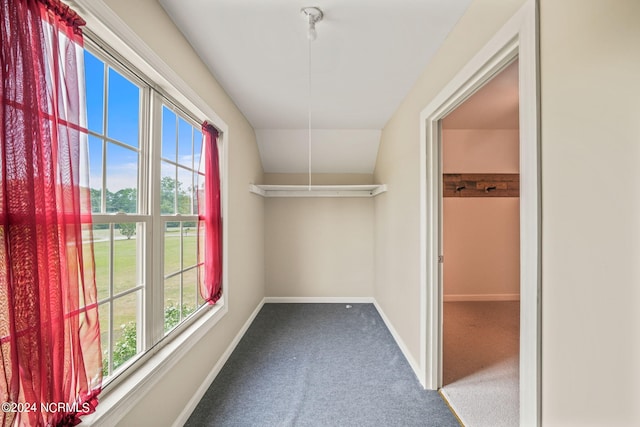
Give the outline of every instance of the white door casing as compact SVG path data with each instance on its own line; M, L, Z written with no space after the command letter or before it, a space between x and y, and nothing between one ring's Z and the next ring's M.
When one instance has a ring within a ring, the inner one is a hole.
M540 353L541 231L539 131L538 14L536 0L527 0L522 7L427 106L421 113L420 158L420 197L421 219L420 243L421 253L421 345L420 364L422 368L420 379L425 388L437 390L442 386L442 270L439 258L442 254L442 191L441 184L442 160L440 120L453 110L517 57L519 61L520 159L520 313L520 426L540 426Z

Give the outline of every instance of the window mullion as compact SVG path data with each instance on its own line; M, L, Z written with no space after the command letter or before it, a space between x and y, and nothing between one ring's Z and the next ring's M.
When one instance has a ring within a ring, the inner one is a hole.
M100 137L102 148L102 164L101 197L101 205L100 212L106 212L107 202L107 188L106 184L107 180L107 143L105 138L106 134L108 115L107 116L108 106L109 75L108 71L109 67L104 63L103 70L103 103L102 133Z
M109 289L108 295L109 301L109 331L108 335L109 339L108 352L108 372L110 376L113 372L114 368L113 363L114 335L113 333L114 329L114 312L113 301L114 287L113 283L114 271L114 224L109 224L109 283L108 281Z
M177 165L179 161L179 144L180 122L179 118L180 116L176 113L175 128L176 129L175 136L175 156L176 166L174 169L174 178L175 182L174 193L174 213L179 213L178 206L178 169Z
M179 287L180 291L179 298L179 303L180 321L184 320L185 316L184 311L184 303L183 299L184 291L184 273L183 275L184 267L183 263L184 251L184 222L180 222L179 231L179 236L180 270L181 274L179 276Z
M136 266L136 280L138 285L143 284L144 286L142 294L137 293L137 302L138 306L137 315L137 353L142 352L151 347L148 337L147 314L149 310L147 294L149 288L150 270L152 266L146 249L152 246L153 236L148 233L151 224L147 221L142 225L138 224L137 229L140 238L136 242L136 252L142 256ZM140 121L138 143L138 200L137 213L144 215L149 215L149 182L146 178L149 174L149 162L148 158L150 133L149 126L150 92L148 86L140 91Z
M148 233L148 252L147 269L149 281L147 282L145 323L147 332L146 341L148 349L164 337L164 295L163 291L164 273L164 266L163 221L161 221L161 172L162 104L158 94L149 89L148 127L149 131L149 137L147 142L148 176L147 182L149 199L147 205L152 219L150 229Z

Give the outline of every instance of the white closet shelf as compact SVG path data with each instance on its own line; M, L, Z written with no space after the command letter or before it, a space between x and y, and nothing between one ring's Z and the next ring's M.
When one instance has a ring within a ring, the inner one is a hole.
M264 197L374 197L388 190L385 184L357 185L314 185L310 186L306 185L259 185L249 184L249 191Z

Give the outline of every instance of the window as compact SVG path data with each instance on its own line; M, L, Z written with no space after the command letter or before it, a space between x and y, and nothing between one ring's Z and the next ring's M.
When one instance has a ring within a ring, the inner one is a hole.
M160 211L163 231L164 257L163 295L164 299L164 329L166 334L204 303L198 291L197 280L197 222L198 218L197 191L201 184L203 174L199 172L202 133L170 106L163 104L162 109L161 133L162 137L160 194Z
M93 240L96 268L103 357L103 372L106 384L146 352L190 320L204 303L198 292L197 275L198 208L197 197L204 173L200 171L200 155L203 137L198 123L178 104L152 88L145 78L97 45L87 42L85 49L85 72L89 137L90 187L93 216Z

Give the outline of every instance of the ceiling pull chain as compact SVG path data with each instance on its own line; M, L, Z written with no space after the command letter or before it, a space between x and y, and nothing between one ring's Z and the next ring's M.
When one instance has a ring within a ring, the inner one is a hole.
M311 58L311 42L316 39L317 35L315 24L323 19L323 11L316 7L306 7L301 9L301 13L308 19L308 31L307 35L308 43L308 105L307 104L308 110L308 191L311 191L312 181L312 119L311 109L312 105L311 94L311 67L312 63Z
M312 177L312 148L311 115L311 51L311 44L312 40L309 36L308 41L308 191L311 191Z

